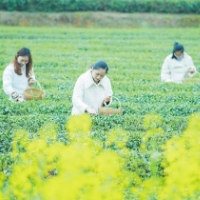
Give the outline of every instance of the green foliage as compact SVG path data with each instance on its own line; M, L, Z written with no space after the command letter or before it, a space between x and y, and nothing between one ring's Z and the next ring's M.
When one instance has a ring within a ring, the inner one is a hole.
M13 58L18 49L26 45L32 50L35 74L46 93L45 99L38 101L29 101L22 103L11 103L2 88L2 75L0 80L0 169L8 178L12 172L12 165L19 161L12 158L11 153L14 149L22 152L26 151L19 146L27 141L22 138L29 138L28 143L38 137L45 138L50 146L54 141L66 146L72 140L79 139L79 133L70 136L65 126L71 114L72 104L71 100L74 84L80 74L84 72L94 63L99 60L105 60L110 67L108 75L111 81L114 93L120 100L125 111L125 115L101 116L92 116L92 123L91 140L105 150L113 150L125 160L125 169L134 174L132 184L136 187L140 197L142 188L146 187L150 193L144 194L143 199L150 195L154 198L155 191L147 187L151 184L160 185L160 179L165 176L164 168L162 164L165 160L163 146L171 139L181 137L184 131L188 126L188 119L191 115L200 111L200 99L199 95L200 87L200 82L191 82L180 84L163 84L160 80L160 71L163 60L171 52L174 42L177 41L184 44L187 53L191 55L198 70L200 69L198 64L199 52L198 46L199 38L199 29L103 29L43 28L1 27L0 38L1 43L0 52L0 69L1 75L6 66ZM137 199L128 190L126 199ZM14 139L18 133L18 142L16 148L14 148ZM113 107L118 106L117 102L113 99ZM77 125L79 121L74 118Z
M111 1L99 0L94 1L88 0L59 0L55 1L49 0L2 0L0 3L0 10L4 10L13 11L15 10L20 11L38 11L52 12L75 11L107 11L128 12L126 13L135 12L148 12L171 13L200 13L200 2L197 0L142 0L144 1L136 0L133 1L129 0L109 0Z

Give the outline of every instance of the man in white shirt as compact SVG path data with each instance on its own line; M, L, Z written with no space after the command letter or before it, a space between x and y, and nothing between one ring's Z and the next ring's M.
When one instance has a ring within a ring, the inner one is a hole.
M94 114L94 115L98 114L98 109L102 106L106 106L110 104L112 95L113 94L110 81L106 75L108 71L108 67L105 61L99 61L93 65L90 70L89 70L80 76L77 81L74 88L72 100L73 104L72 115L83 114L81 113L87 112L90 114Z

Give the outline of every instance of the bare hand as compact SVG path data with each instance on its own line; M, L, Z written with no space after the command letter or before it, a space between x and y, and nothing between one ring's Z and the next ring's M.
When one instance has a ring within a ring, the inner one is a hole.
M105 98L104 101L105 102L107 103L111 101L111 96L109 96Z
M88 113L92 115L97 115L96 110L94 109L88 108L86 109L87 113Z
M193 67L189 69L190 74L191 73L194 73L195 71L195 69Z
M21 97L20 96L17 100L17 102L23 102L25 100Z
M32 79L32 77L29 81L29 85L33 85L35 83L35 79Z
M105 105L109 105L108 104L111 100L111 96L107 96L109 97L106 97L102 103L102 107L107 106Z

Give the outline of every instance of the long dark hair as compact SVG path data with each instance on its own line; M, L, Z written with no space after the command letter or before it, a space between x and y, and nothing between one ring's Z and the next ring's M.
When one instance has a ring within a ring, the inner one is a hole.
M104 61L99 61L97 62L91 66L92 68L96 70L100 68L103 69L105 69L107 74L108 70L108 66L106 62Z
M177 51L182 51L180 52L184 53L184 46L181 44L177 42L174 43L174 44L172 56L172 60L173 58L177 59L175 55L173 54Z
M21 75L22 75L21 68L17 60L18 57L21 56L28 56L29 58L29 60L27 64L26 65L26 75L27 79L31 74L32 70L32 64L33 64L32 60L32 56L30 50L28 48L24 47L25 48L20 49L15 56L15 57L12 63L14 64L14 70L16 74Z

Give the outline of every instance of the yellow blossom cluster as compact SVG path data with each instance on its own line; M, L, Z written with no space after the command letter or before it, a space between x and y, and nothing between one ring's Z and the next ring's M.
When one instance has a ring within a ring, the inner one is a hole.
M200 198L200 149L200 114L196 114L190 117L187 129L185 131L181 137L174 137L169 140L163 147L165 160L162 164L165 173L163 177L153 176L145 180L137 179L133 188L132 193L140 200L148 200L152 199L161 200L199 200Z
M115 150L115 152L123 158L128 158L126 157L130 155L130 150L127 146L127 142L129 141L131 133L130 135L130 133L126 131L121 128L115 128L108 132L106 141L105 142L105 147L107 148L111 147L110 148Z
M143 141L146 142L148 141L149 137L154 136L158 136L162 134L163 133L163 129L160 127L157 126L160 125L162 121L160 116L151 114L144 116L144 128L148 129L147 130L147 131L144 137L143 136Z
M0 200L35 200L37 199L44 200L121 200L126 199L127 195L132 195L133 199L142 200L199 200L200 172L200 115L197 114L190 117L188 127L181 137L172 137L167 143L163 145L162 151L153 151L146 148L140 148L138 153L149 155L148 164L152 176L143 178L137 171L131 171L131 167L127 163L138 167L142 164L136 159L130 159L136 152L130 150L127 146L131 133L119 128L114 129L108 132L105 143L92 137L91 132L91 119L89 115L85 114L83 115L70 117L66 125L68 136L70 143L66 145L56 139L56 125L44 125L38 132L35 137L30 138L28 132L21 130L17 131L13 139L11 155L13 159L12 172L7 178L1 170L0 175ZM161 121L159 116L149 116L144 119L144 125L148 129L146 138L154 137L154 133L159 138L162 134L158 126ZM161 164L164 171L164 177L157 172L160 168L161 160L165 160Z
M126 147L126 143L127 143L129 138L129 134L124 130L120 128L115 128L117 129L113 129L108 133L107 138L105 145L108 146L116 145L115 146L119 149L123 149L122 148Z
M37 137L30 140L27 131L18 131L15 135L12 145L13 150L11 155L16 159L13 165L11 173L7 180L8 183L0 193L0 199L7 200L13 199L20 200L36 200L34 199L48 200L120 200L124 199L124 193L130 182L128 172L123 169L124 160L115 152L109 149L105 150L101 147L101 143L92 139L89 134L91 126L91 120L89 115L84 114L79 116L72 116L68 121L66 126L69 133L70 144L66 145L60 142L56 141L52 143L48 143L46 139L55 139L56 130L52 127L49 130L46 126L41 128L37 135ZM48 129L49 133L46 132Z
M189 120L189 124L182 137L180 138L173 138L168 141L165 147L165 155L166 161L163 165L165 168L165 173L166 175L164 185L162 191L159 195L161 199L165 200L172 199L176 200L189 198L196 200L200 198L198 194L200 191L200 122L199 124L200 118L200 114L196 114L191 116Z

